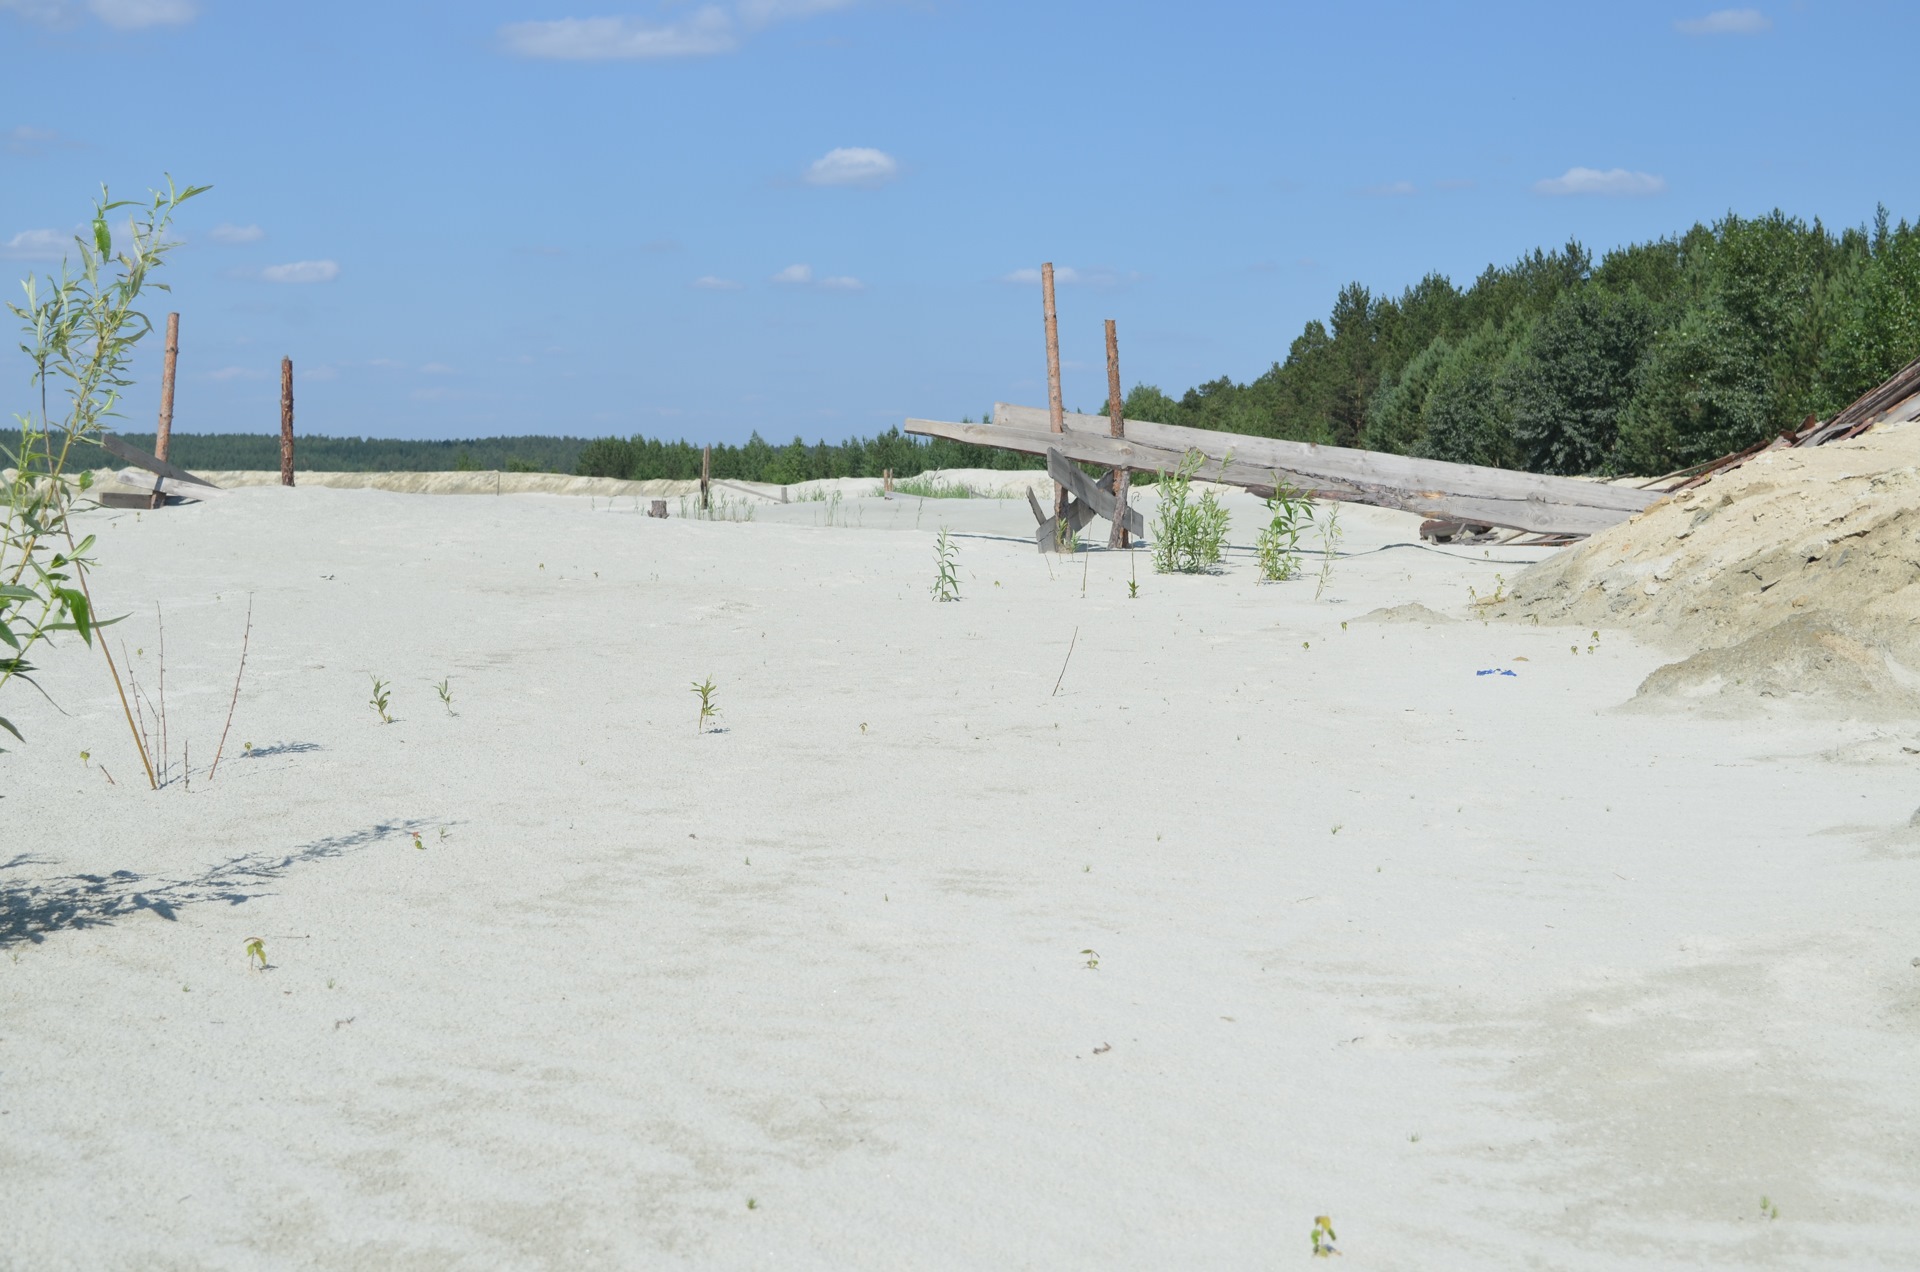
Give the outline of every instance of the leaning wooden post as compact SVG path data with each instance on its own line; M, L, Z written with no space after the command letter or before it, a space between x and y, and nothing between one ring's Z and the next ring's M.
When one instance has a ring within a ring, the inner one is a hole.
M710 490L711 448L710 444L703 447L701 462L701 471L699 487L700 493L700 505L703 512L710 511Z
M1117 439L1124 438L1124 423L1115 320L1105 320L1109 398L1110 435ZM1125 524L1127 518L1131 471L1124 467L1114 469L1115 512L1109 542L1109 548L1125 548L1129 546L1129 536Z
M1048 370L1050 429L1056 433L1064 433L1064 412L1062 396L1053 267L1050 262L1042 265L1043 304ZM1065 486L1056 482L1055 516L1064 519L1067 505L1067 492Z
M160 392L160 403L154 452L156 458L166 460L169 456L171 426L173 418L175 378L178 352L179 314L175 312L168 315Z
M294 420L293 369L290 357L283 357L281 372L281 485L288 487L294 486Z

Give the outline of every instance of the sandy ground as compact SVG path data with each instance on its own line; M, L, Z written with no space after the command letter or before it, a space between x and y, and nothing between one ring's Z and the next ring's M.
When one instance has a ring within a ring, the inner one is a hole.
M1615 631L1458 622L1529 554L1413 548L1411 517L1353 508L1331 581L1259 585L1243 552L1220 577L1158 577L1123 554L1039 557L1024 502L866 499L757 508L752 522L652 521L617 501L535 495L444 497L308 488L247 490L158 513L97 514L97 591L144 689L158 691L156 600L164 607L172 783L148 792L99 657L69 644L42 659L58 711L13 687L5 704L30 741L0 758L0 1265L9 1268L1247 1268L1306 1264L1313 1216L1331 1215L1349 1269L1920 1266L1920 953L1915 729L1847 721L1746 722L1618 710L1666 653ZM930 601L934 530L955 531L964 600ZM210 776L251 594L252 650L221 769ZM720 730L697 735L693 679L717 681ZM1454 622L1368 622L1372 611L1416 602ZM368 707L371 676L392 681L390 726ZM1255 504L1235 496L1236 541L1251 540Z

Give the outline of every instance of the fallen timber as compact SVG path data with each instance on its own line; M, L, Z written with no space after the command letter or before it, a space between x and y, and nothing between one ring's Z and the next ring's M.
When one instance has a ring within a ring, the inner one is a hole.
M1203 457L1195 478L1267 493L1282 481L1309 496L1393 508L1422 516L1559 537L1586 536L1618 523L1662 498L1662 492L1388 454L1127 420L1124 438L1108 437L1106 418L1067 413L1065 432L1050 431L1046 411L998 404L991 425L908 419L904 431L1037 455L1056 450L1067 460L1144 472L1172 472L1190 451Z

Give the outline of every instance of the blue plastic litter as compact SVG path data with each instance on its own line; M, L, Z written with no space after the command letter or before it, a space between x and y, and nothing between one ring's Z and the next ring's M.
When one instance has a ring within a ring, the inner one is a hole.
M1517 676L1517 672L1511 669L1501 668L1493 668L1489 669L1483 669L1476 672L1476 676L1502 675L1511 677Z

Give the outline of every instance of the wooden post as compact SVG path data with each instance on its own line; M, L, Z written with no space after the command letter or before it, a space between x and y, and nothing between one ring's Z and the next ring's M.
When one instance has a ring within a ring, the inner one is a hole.
M1056 433L1064 432L1064 412L1061 384L1053 267L1049 262L1042 265L1043 304L1048 370L1050 429ZM1066 488L1056 482L1055 517L1065 517L1067 496Z
M281 372L281 485L288 487L294 486L294 420L293 369L290 357L283 357Z
M1124 421L1115 320L1105 320L1109 397L1110 435L1117 439L1124 437ZM1116 507L1109 543L1109 548L1125 548L1130 545L1126 521L1130 483L1130 470L1121 467L1114 470L1114 492Z
M706 444L702 450L700 484L700 505L703 512L710 511L710 480L711 446Z
M173 416L175 379L178 350L179 315L176 311L168 316L160 393L160 403L154 454L157 459L168 460L171 428Z

